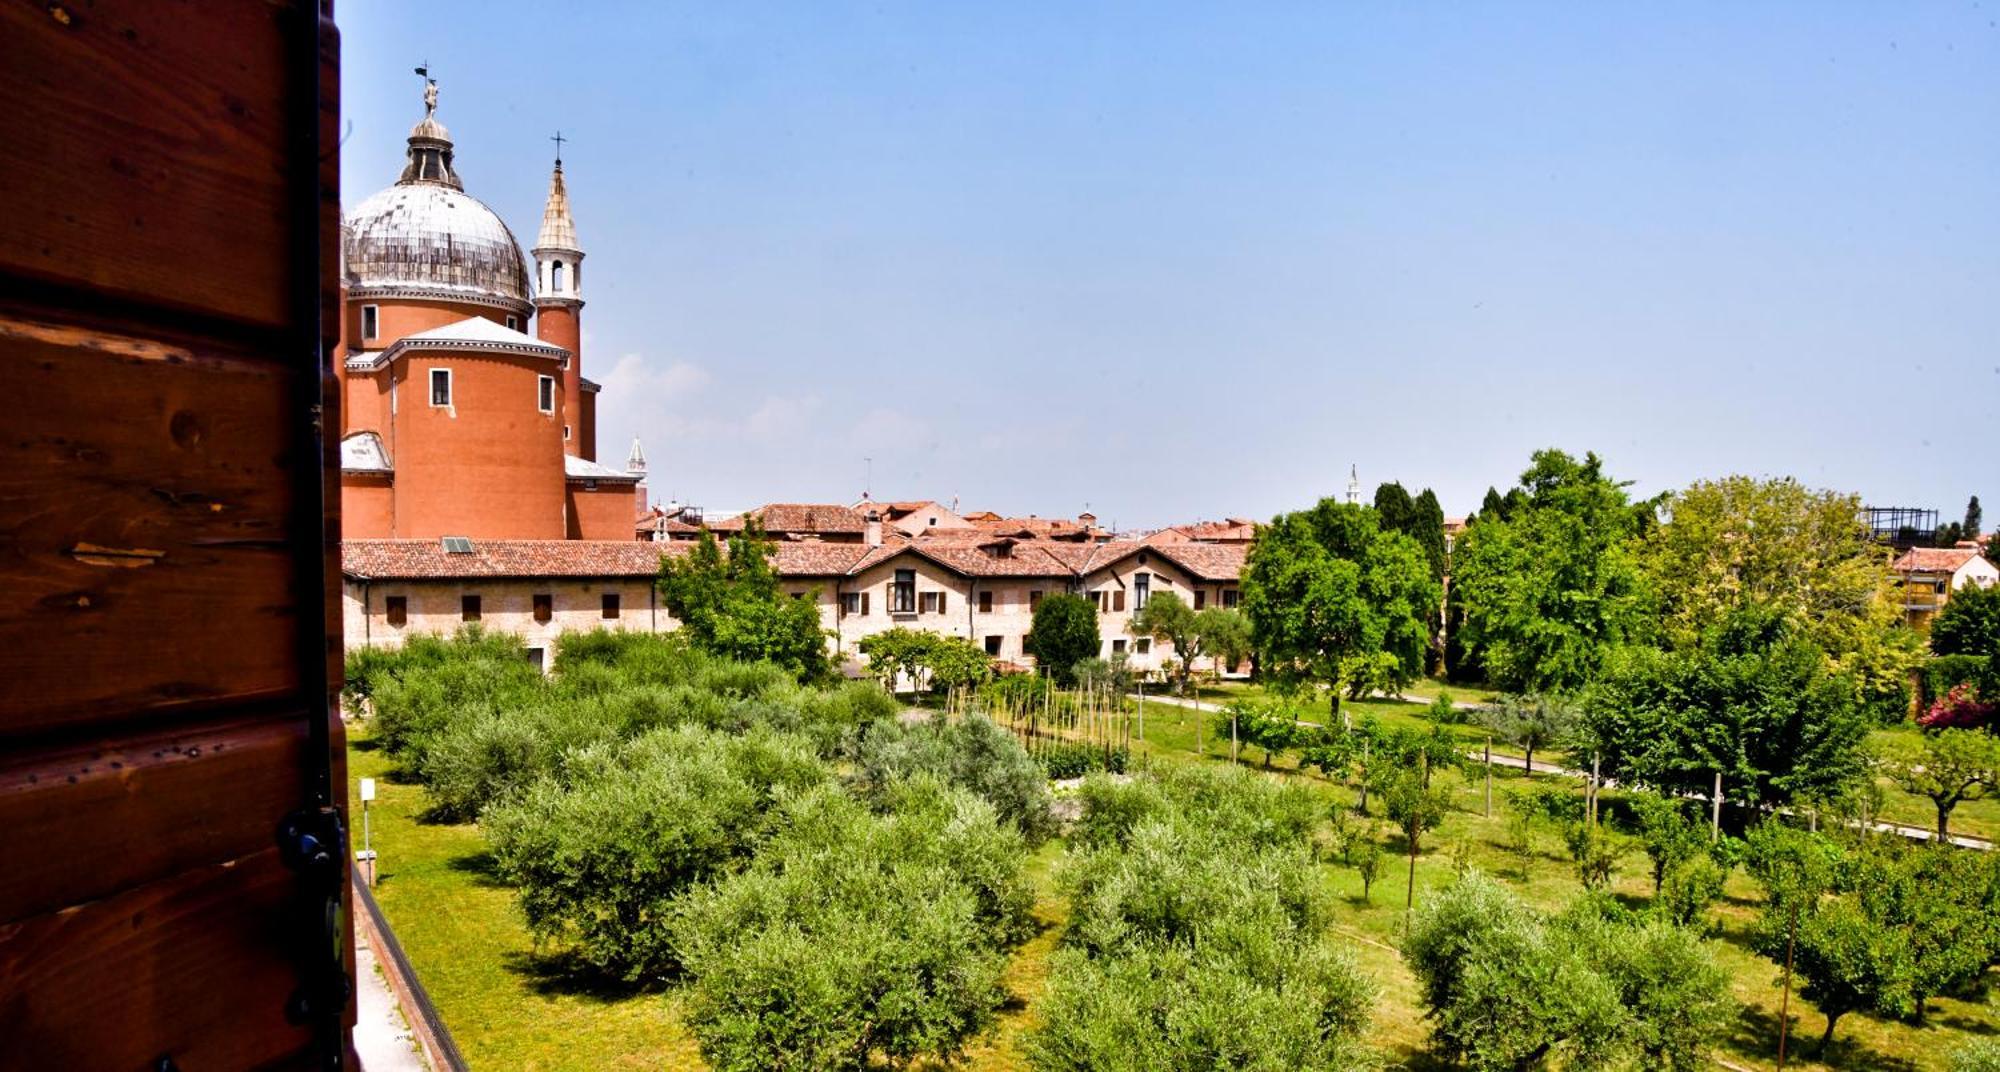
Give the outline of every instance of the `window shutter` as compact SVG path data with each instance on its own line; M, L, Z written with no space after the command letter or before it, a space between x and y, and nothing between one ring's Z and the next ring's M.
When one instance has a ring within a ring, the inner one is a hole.
M1125 608L1125 594L1123 590L1119 589L1112 592L1113 611L1118 612L1122 612Z
M867 616L870 612L870 598L869 593L865 592L860 595L860 615Z
M947 593L941 591L938 594L938 612L942 614L947 612Z

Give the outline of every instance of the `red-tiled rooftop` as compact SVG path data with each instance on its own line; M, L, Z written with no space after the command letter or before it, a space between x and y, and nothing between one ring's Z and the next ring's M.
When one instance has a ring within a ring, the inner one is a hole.
M837 504L772 503L747 511L740 515L709 522L707 527L716 532L734 532L742 529L747 519L755 518L767 533L864 534L866 529L866 520L863 514L849 507Z
M1892 569L1905 572L1922 572L1953 573L1981 553L1976 547L1956 547L1952 548L1912 548L1892 563Z
M562 540L471 540L471 553L447 553L441 540L349 540L342 541L342 572L351 577L374 580L400 580L465 578L602 577L639 577L657 574L662 556L686 554L688 545L658 542Z

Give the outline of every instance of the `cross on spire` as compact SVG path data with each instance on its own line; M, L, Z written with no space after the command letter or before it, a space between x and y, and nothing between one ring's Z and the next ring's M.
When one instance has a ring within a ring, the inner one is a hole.
M563 142L571 139L566 139L559 130L549 139L556 143L556 149L555 164L559 169L561 165L561 154Z

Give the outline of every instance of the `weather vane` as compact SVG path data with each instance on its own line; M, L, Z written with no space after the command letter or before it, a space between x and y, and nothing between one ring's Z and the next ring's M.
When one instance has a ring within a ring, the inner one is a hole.
M430 76L428 60L414 69L416 74L425 79L424 101L427 109L427 117L435 114L438 98L438 93L436 80Z
M559 169L561 165L561 158L562 144L566 139L559 130L549 139L556 143L556 147L555 164Z

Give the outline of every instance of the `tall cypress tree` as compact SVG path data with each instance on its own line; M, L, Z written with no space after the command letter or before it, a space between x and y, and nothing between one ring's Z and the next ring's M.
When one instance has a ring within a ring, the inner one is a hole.
M1406 531L1422 545L1432 566L1433 576L1441 579L1444 575L1445 559L1444 516L1438 499L1430 488L1425 488L1414 501L1410 528Z
M1962 526L1963 538L1968 539L1977 539L1982 531L1983 519L1980 501L1977 495L1972 495L1968 501Z
M1410 534L1415 512L1413 500L1405 488L1398 481L1380 484L1374 495L1374 507L1377 513L1379 527L1384 530Z

